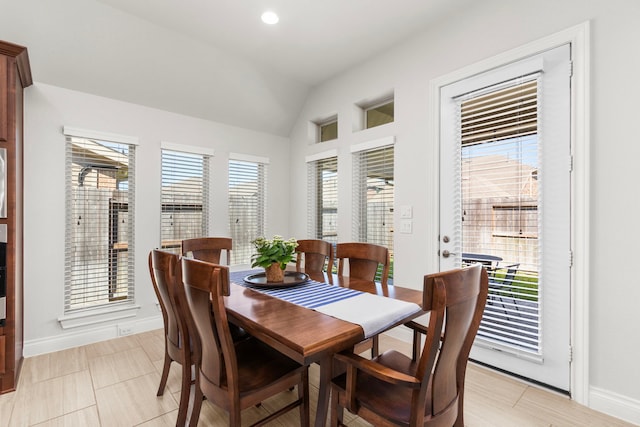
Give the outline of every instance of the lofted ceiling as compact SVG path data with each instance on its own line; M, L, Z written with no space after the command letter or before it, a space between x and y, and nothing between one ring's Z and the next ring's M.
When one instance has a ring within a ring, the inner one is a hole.
M406 39L451 16L474 0L102 0L0 0L0 39L28 46L35 81L112 98L271 134L288 136L310 89ZM272 27L262 23L259 16L266 10L274 10L280 17L280 22Z
M266 67L307 85L315 85L377 53L383 51L427 26L460 6L460 1L450 0L200 0L97 0L103 3L151 22L202 41L210 45L241 56L260 67ZM272 26L263 24L259 18L265 10L272 10L280 16L280 22Z

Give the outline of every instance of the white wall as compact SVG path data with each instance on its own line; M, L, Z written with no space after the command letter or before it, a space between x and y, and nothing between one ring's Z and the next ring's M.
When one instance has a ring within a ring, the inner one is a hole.
M149 276L147 258L149 251L159 246L160 220L160 141L211 148L216 151L212 161L212 203L211 235L229 236L227 207L228 153L233 152L270 158L268 170L267 234L288 234L288 191L280 191L288 187L289 139L238 128L60 88L36 82L25 91L24 242L25 357L116 336L118 322L112 321L85 327L63 330L58 321L64 310L65 138L61 130L65 126L139 137L136 165L136 202L135 269L136 302L140 307L136 317L120 321L133 326L133 332L163 326Z
M414 210L413 233L395 235L395 282L419 288L423 274L436 270L437 230L433 208L436 199L430 191L438 177L433 174L433 147L427 146L431 115L429 97L430 80L587 21L591 21L591 138L590 225L590 276L589 373L589 405L640 424L640 370L636 366L640 349L640 334L637 329L640 288L634 260L640 234L633 221L640 205L640 199L630 183L635 183L640 147L632 125L638 118L637 100L640 93L637 77L640 73L640 57L635 46L640 37L640 3L635 0L592 1L574 0L505 1L483 0L468 9L362 65L315 88L310 95L291 134L292 152L292 206L306 206L305 156L332 148L339 149L339 241L351 240L351 179L349 147L356 143L389 135L396 135L395 206L412 205ZM396 123L361 132L353 132L354 103L390 91L395 91ZM314 145L308 139L308 121L336 114L339 121L339 138L335 141ZM305 215L291 217L291 233L298 236L307 234Z
M640 287L634 265L639 230L632 220L640 205L634 186L640 149L633 126L638 117L640 59L635 45L640 38L640 3L636 0L551 0L525 1L483 0L391 50L313 89L292 131L290 158L286 154L287 139L80 93L38 83L26 90L25 136L25 353L29 355L115 336L115 322L64 332L57 321L63 310L64 252L64 139L60 130L65 125L140 137L137 175L139 192L137 196L136 261L137 302L141 307L135 320L141 328L160 324L146 265L147 251L159 243L160 140L215 148L213 191L225 192L227 154L231 151L270 157L268 234L306 236L306 155L334 148L339 150L340 172L340 240L351 239L351 194L349 145L390 135L396 135L396 206L412 205L414 209L413 234L396 235L395 281L418 288L424 274L435 270L434 197L427 190L434 187L432 149L427 143L430 127L429 81L445 74L583 22L591 20L591 173L590 278L589 373L591 406L640 423L640 370L636 368L640 346L637 303L640 299ZM361 132L352 132L353 103L390 92L395 91L396 123ZM44 39L36 19L28 32L23 25L9 25L4 39L28 45L34 66L39 56L59 54L45 43L32 52L31 47ZM320 145L309 145L308 121L339 114L339 140ZM214 204L212 234L227 234L225 193L222 202ZM32 21L33 16L19 6L24 2L9 2L18 9L11 19ZM289 206L295 207L296 215L289 215Z

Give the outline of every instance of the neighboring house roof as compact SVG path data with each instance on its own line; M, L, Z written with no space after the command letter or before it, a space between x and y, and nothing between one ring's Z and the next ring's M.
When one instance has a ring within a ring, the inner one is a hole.
M501 155L489 155L463 159L462 164L462 186L464 198L476 199L481 198L500 198L517 199L523 197L537 199L537 168L520 162Z

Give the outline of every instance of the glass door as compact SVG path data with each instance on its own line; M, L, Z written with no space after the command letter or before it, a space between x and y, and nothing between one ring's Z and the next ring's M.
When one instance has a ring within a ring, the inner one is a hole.
M486 308L471 358L568 392L570 367L570 233L570 76L569 72L570 48L566 45L525 60L443 87L441 111L440 268L444 270L467 264L482 263L488 271L490 286Z

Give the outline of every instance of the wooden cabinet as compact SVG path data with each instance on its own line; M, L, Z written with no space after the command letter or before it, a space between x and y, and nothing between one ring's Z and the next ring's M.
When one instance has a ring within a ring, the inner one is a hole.
M3 172L0 176L0 192L6 202L6 209L0 215L0 229L6 229L6 267L5 274L6 302L5 319L0 319L0 394L15 390L23 358L23 196L23 89L32 84L32 79L27 48L0 40L0 153L5 154Z

